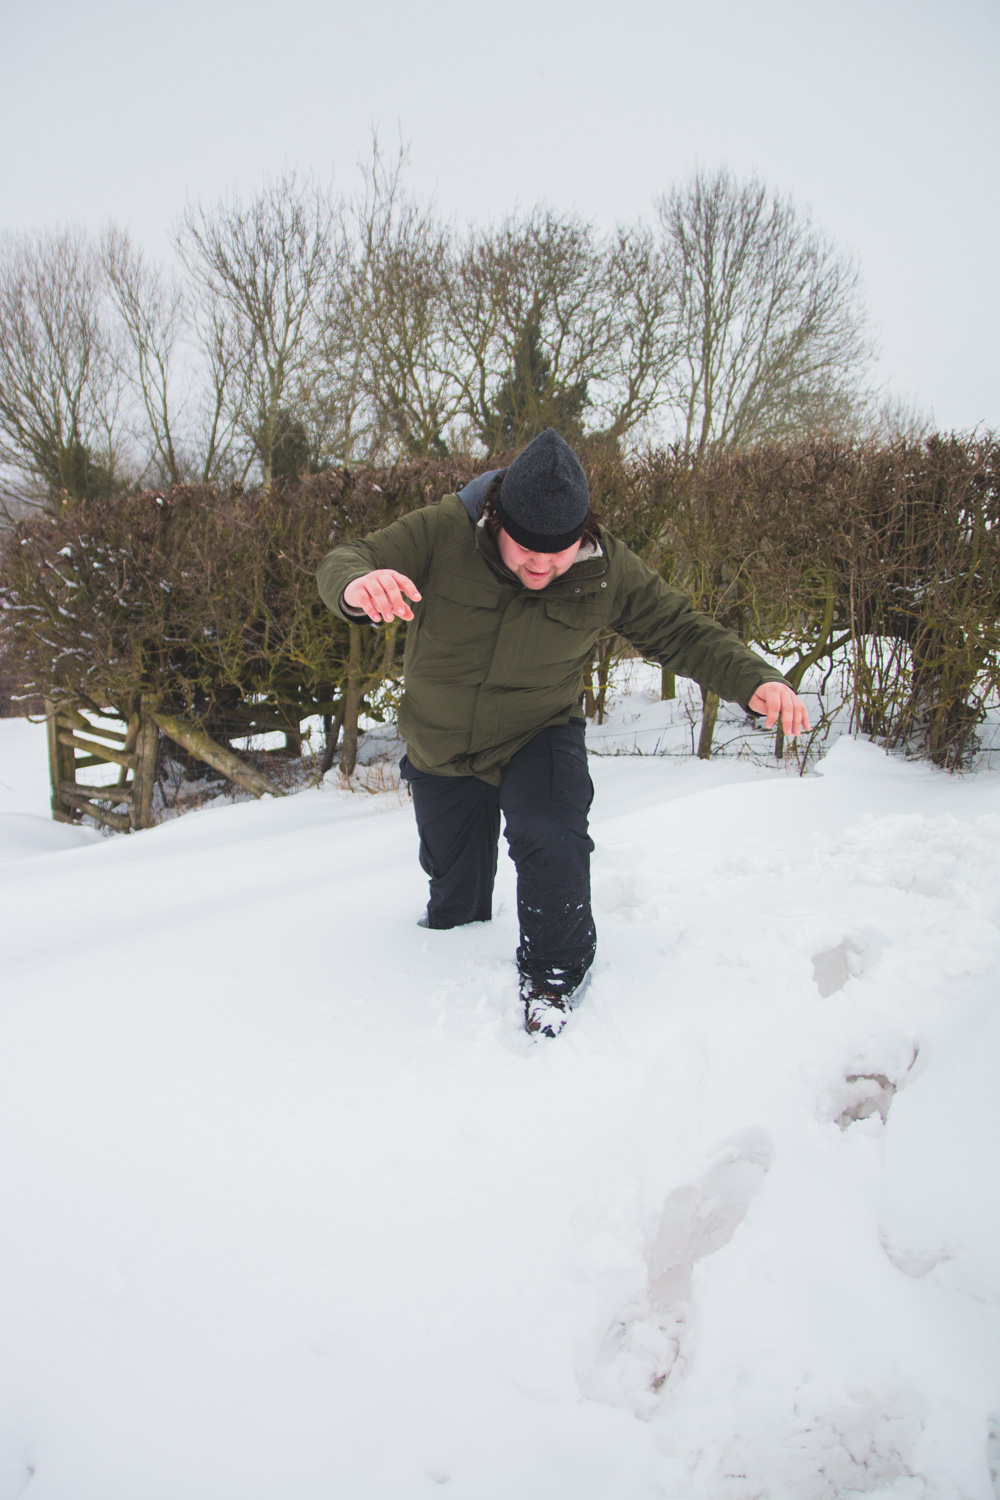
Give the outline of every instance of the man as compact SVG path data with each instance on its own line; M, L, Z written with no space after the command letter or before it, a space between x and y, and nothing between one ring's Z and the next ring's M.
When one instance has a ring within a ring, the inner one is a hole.
M529 443L507 470L486 472L461 491L328 554L317 571L321 597L342 619L408 622L399 726L407 747L400 771L410 785L420 840L420 862L431 881L424 926L438 929L491 919L501 813L517 873L520 944L516 954L528 1032L552 1037L560 1030L594 958L596 939L590 904L588 813L594 791L587 768L582 708L583 676L601 632L616 629L642 654L765 716L768 729L780 718L789 737L809 727L806 708L779 674L667 584L600 525L591 508L586 477L573 449L551 428Z

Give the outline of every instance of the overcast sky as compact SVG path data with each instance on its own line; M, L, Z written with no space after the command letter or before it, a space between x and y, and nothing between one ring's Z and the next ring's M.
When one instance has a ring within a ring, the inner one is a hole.
M166 253L171 224L188 200L256 190L264 176L291 166L328 176L350 190L376 123L387 145L402 135L410 146L409 185L449 217L488 219L541 202L609 224L650 214L653 198L700 167L725 164L787 193L860 263L882 355L878 376L946 427L1000 426L1000 303L996 288L1000 235L1000 0L509 0L488 7L469 0L325 0L0 0L0 228L119 222L151 250Z

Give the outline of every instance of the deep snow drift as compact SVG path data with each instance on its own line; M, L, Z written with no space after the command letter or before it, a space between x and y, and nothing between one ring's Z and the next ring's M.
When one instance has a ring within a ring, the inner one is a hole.
M586 1002L557 1041L533 1043L518 1029L512 866L503 858L494 923L443 934L416 927L425 893L406 798L326 789L201 812L137 836L112 838L48 823L43 730L0 721L0 908L3 924L0 1301L0 1500L411 1500L443 1493L460 1500L825 1500L861 1494L904 1500L990 1500L1000 1468L1000 1090L1000 778L950 779L845 739L805 778L723 761L595 759L594 884L600 950Z

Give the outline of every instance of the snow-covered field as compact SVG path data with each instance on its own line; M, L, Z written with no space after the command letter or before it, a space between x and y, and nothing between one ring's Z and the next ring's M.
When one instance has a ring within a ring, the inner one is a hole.
M49 822L43 729L0 720L1 962L0 1500L549 1500L824 1500L859 1495L915 1500L990 1500L1000 1475L1000 776L947 777L844 739L804 778L742 762L629 756L593 760L597 961L587 999L559 1040L535 1044L518 1028L512 866L503 859L494 923L442 934L416 927L425 894L406 797L322 787L277 801L216 806L135 836L111 838ZM600 740L645 724L626 707Z

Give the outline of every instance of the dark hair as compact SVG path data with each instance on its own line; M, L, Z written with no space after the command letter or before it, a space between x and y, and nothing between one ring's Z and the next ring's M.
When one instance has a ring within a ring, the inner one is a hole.
M487 492L482 514L483 523L486 531L494 545L498 545L498 534L503 527L496 510L496 501L505 471L501 471L491 482ZM600 516L591 505L588 511L581 537L581 543L588 542L596 547L600 547L600 529L603 523Z

